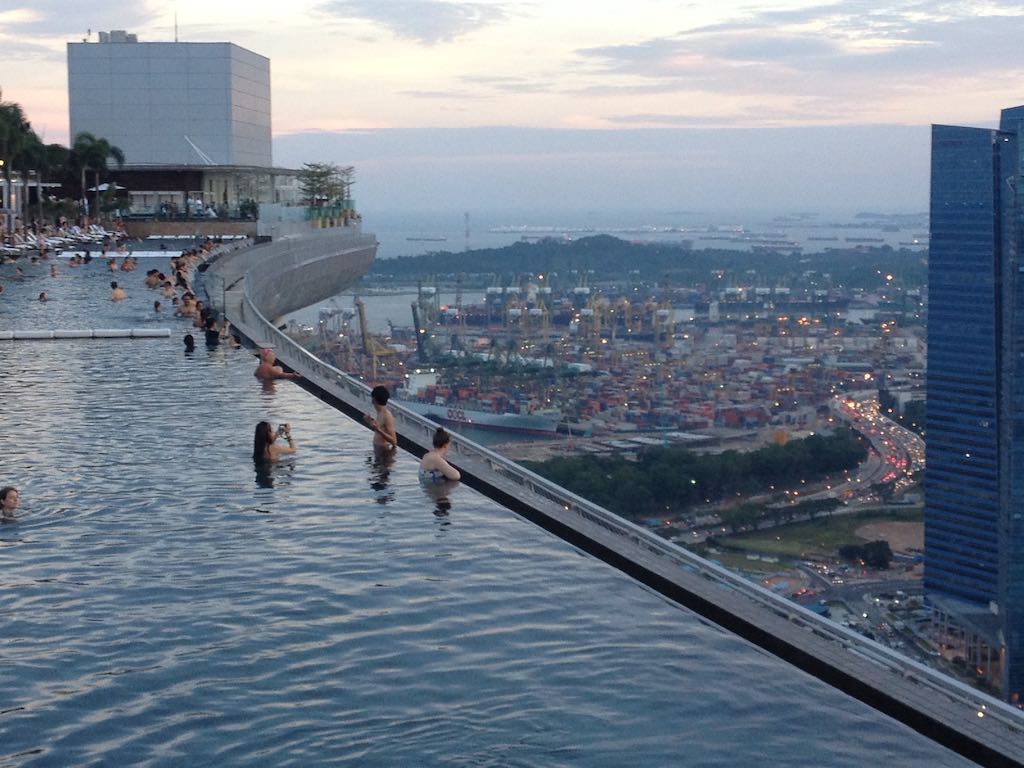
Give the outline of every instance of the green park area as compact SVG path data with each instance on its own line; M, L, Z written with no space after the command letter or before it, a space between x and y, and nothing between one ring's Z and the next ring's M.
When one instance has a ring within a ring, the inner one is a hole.
M782 559L835 558L840 547L851 545L864 545L868 540L857 535L856 530L870 524L900 522L923 522L923 510L919 507L880 507L856 513L820 517L812 521L774 527L762 530L721 536L709 542L709 546L722 550L723 557L730 552L747 563L746 568L751 569L752 563L746 560L746 552L771 555Z

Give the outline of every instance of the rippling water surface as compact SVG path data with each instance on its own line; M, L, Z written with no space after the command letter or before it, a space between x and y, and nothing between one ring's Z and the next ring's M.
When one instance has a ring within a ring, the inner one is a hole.
M900 766L962 765L958 757L665 601L463 486L452 490L447 512L418 485L414 458L401 454L390 468L373 464L368 432L287 382L265 390L254 379L251 353L222 348L183 353L181 321L164 318L172 339L0 342L0 484L15 483L23 492L19 521L0 526L0 766L137 765L579 766L776 765L859 766L881 754ZM64 327L130 327L148 319L153 297L141 287L144 268L126 277L131 303L110 304L102 271L59 278L31 276L0 296L0 329L20 322L19 303L37 313L28 327L48 327L46 311L60 303ZM252 427L262 418L292 422L298 457L258 479L250 459ZM58 296L50 305L31 304L41 285Z

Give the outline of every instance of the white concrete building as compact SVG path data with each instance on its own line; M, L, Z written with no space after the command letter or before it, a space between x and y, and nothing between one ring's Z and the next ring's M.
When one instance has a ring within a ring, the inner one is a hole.
M121 31L100 34L98 42L67 43L71 138L84 131L108 140L124 152L127 166L175 165L272 167L270 59L231 43L159 42L137 42L135 36Z

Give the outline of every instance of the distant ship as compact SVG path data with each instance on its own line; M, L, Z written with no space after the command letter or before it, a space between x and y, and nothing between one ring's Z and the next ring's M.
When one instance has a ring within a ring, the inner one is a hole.
M419 400L408 400L395 397L394 401L397 405L438 422L455 426L465 426L500 431L542 435L554 435L562 421L562 413L556 409L537 410L531 413L498 413L468 408L456 403L431 403Z
M424 242L443 242L447 241L447 237L439 236L410 236L405 238L407 241Z

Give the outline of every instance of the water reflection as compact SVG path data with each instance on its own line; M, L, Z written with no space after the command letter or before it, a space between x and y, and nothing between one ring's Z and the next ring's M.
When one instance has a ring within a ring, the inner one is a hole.
M444 481L439 483L420 483L424 493L434 504L434 508L433 513L437 518L445 520L446 525L451 507L450 494L461 485L459 481Z
M294 459L290 456L275 462L254 462L256 485L261 488L273 489L276 484L286 486L290 484L291 475L294 470Z
M372 453L367 459L367 464L370 468L370 485L375 493L375 499L378 504L386 504L394 500L395 496L394 492L390 487L390 473L396 459L396 451L389 449L385 450L375 446Z
M274 488L274 483L273 473L272 469L273 465L268 462L254 462L255 466L255 478L257 486L261 488Z

